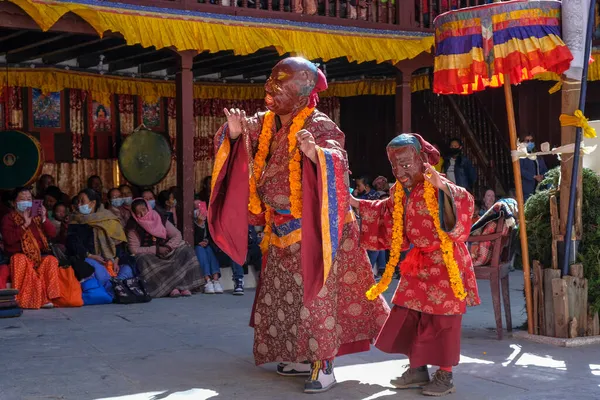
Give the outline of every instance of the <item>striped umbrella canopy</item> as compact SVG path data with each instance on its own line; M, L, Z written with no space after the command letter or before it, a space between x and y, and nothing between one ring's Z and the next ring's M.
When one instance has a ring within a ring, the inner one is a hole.
M487 87L501 87L504 82L504 75L508 76L510 83L517 84L525 80L533 79L535 75L546 72L561 74L567 70L573 57L569 49L561 39L561 2L548 0L536 1L525 1L519 0L491 4L452 11L439 16L434 21L436 45L435 50L434 79L434 92L441 94L469 94L483 90Z

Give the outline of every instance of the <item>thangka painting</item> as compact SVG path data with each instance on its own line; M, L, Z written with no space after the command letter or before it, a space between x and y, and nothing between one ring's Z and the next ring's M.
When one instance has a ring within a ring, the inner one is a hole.
M162 103L162 99L160 98L155 102L147 102L143 100L140 101L140 106L141 122L149 129L156 131L164 131L164 119Z
M106 106L96 101L92 101L92 124L94 132L112 132L112 114L110 106Z
M31 108L33 128L40 129L60 129L62 120L61 115L61 92L53 92L46 95L39 89L31 89Z

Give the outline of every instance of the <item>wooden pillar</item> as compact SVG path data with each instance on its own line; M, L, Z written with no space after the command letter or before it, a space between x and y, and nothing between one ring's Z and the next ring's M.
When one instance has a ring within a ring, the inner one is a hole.
M412 123L411 119L412 105L411 98L412 94L411 89L411 85L412 71L408 69L400 69L397 71L395 100L396 102L396 133L408 133L412 132Z
M433 54L423 52L414 58L401 61L396 64L397 72L396 83L395 106L396 122L395 126L397 134L402 133L408 133L412 132L412 125L411 116L412 110L411 103L412 95L411 84L413 72L421 68L433 66Z
M570 192L573 163L573 154L566 154L561 157L560 204L560 231L561 235L565 235L569 203ZM573 80L565 80L561 92L562 98L561 113L571 115L579 108L579 101L581 86L581 82ZM581 200L582 198L582 162L580 162L577 186L577 199L575 211L573 234L577 240L581 240L582 230ZM561 127L561 145L574 143L576 138L576 127ZM568 238L563 239L568 241Z
M179 201L181 205L178 209L178 227L181 231L184 239L188 244L193 244L193 209L195 182L194 159L194 149L193 80L192 65L196 51L178 52L178 69L176 75L176 123L177 135L176 139L177 157L177 184L181 197Z

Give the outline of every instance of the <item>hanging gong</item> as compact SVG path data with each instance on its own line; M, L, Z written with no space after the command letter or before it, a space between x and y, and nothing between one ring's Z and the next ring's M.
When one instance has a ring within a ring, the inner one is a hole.
M0 131L0 190L7 190L22 186L28 186L35 182L41 173L44 161L43 152L39 141L34 137L27 133L15 130L10 130L6 131Z
M123 142L119 151L118 161L120 169L126 179L131 183L138 186L152 186L158 183L168 174L171 164L172 152L171 147L168 141L162 134L143 128L129 135Z

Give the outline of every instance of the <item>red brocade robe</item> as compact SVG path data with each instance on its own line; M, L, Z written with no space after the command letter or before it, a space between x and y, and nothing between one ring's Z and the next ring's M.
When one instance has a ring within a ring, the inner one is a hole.
M408 250L409 244L413 246L406 258L416 257L420 265L416 274L409 276L402 276L392 300L392 304L423 313L437 315L463 315L467 306L475 306L480 304L476 279L470 254L465 243L469 236L474 205L473 197L464 188L457 186L443 178L450 191L456 219L455 227L446 233L453 242L454 256L460 270L467 297L462 301L456 298L451 287L447 270L440 248L441 243L432 218L427 208L424 197L424 184L419 184L408 195L404 196L404 226L402 250ZM361 245L370 250L382 250L391 247L393 204L394 194L387 199L378 201L360 201L361 229ZM443 216L444 192L438 190L440 220L443 228ZM395 185L391 191L404 189Z
M382 297L370 302L364 294L374 282L370 263L365 251L360 247L358 225L349 205L349 193L346 178L348 170L346 153L343 149L344 135L326 115L316 110L306 119L304 128L314 135L317 146L318 160L317 165L302 155L302 218L296 220L290 213L290 197L288 139L291 122L277 130L274 123L270 154L262 177L257 185L261 200L276 210L272 221L272 232L256 295L250 324L255 328L254 353L256 364L285 361L296 362L326 360L336 356L368 350L388 316L389 308ZM255 115L249 134L249 146L242 137L232 143L228 136L227 124L221 128L215 138L216 154L213 175L213 187L209 209L209 221L211 234L217 245L237 263L244 264L247 250L247 230L249 224L264 225L248 212L249 186L249 150L254 158L264 115Z

